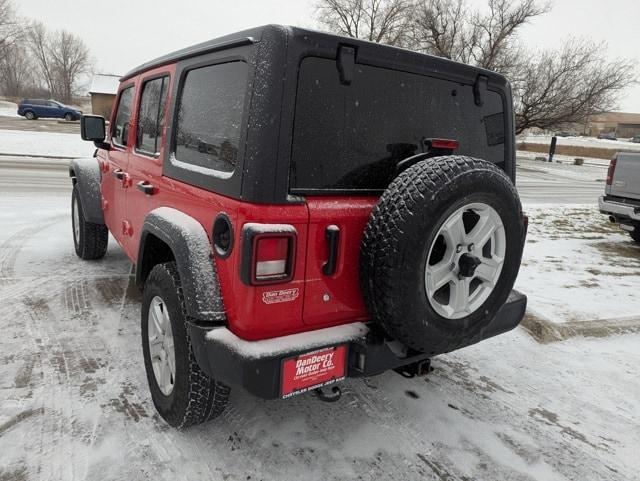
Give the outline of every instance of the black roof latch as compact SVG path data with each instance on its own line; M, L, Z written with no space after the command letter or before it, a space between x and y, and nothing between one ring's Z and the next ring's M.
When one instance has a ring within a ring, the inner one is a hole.
M356 51L355 47L351 47L346 45L340 45L338 50L337 63L341 84L346 85L350 85L353 79L355 71L355 61Z
M484 75L478 75L473 87L474 97L475 103L478 107L484 105L484 101L488 87L488 78Z

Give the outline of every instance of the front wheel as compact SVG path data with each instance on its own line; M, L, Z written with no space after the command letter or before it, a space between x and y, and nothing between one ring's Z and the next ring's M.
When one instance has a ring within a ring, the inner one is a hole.
M108 230L106 225L88 222L85 218L82 202L79 193L77 185L74 184L72 194L72 220L73 236L75 251L78 257L85 260L93 260L102 258L106 252L108 244Z
M174 427L184 428L201 423L214 418L221 414L227 403L230 391L229 387L208 377L200 368L195 358L186 325L187 316L179 274L174 261L154 266L145 283L142 302L141 322L142 342L145 368L153 402L158 412L167 423Z
M636 242L640 243L640 224L636 224L635 229L632 231L630 233L631 238Z
M72 121L73 119L73 115L70 113L66 113L64 117L64 120L68 122Z

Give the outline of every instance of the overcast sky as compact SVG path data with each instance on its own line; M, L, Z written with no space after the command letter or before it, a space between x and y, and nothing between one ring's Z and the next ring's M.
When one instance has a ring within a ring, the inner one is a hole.
M314 0L112 0L101 2L88 2L84 0L19 0L15 3L21 15L42 21L53 30L63 28L73 31L85 40L95 60L95 67L98 72L122 74L139 64L170 51L241 29L269 23L280 23L314 28ZM568 36L586 37L598 42L606 40L608 56L632 58L639 64L638 73L640 78L640 0L555 0L552 12L536 19L521 30L521 38L530 49L552 48ZM620 102L621 110L640 113L640 86L635 86ZM469 0L474 4L485 4L486 0Z

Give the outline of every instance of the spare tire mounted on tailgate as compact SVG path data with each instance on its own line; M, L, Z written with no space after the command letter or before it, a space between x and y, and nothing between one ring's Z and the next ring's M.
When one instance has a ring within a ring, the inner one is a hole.
M447 352L458 347L488 324L506 300L514 284L522 256L524 229L520 201L514 186L505 173L491 162L461 156L434 157L418 163L399 174L382 195L370 218L362 241L360 266L361 282L365 301L374 321L379 322L390 335L416 350L432 354Z

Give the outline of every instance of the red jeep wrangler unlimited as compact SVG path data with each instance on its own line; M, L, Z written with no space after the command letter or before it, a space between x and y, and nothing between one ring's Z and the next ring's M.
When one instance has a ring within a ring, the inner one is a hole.
M83 116L82 137L97 144L95 159L76 160L71 163L73 231L76 252L83 260L103 257L110 232L136 266L136 281L143 289L141 324L144 360L153 401L159 413L170 425L183 427L209 420L222 412L233 384L264 398L284 398L351 377L371 376L393 368L408 376L423 371L430 357L469 345L515 328L524 315L526 298L512 289L520 265L526 227L515 185L514 130L511 91L506 79L495 73L401 49L291 27L265 26L196 45L142 65L123 76L107 133L102 117ZM335 385L332 392L317 391L326 399L340 396Z

